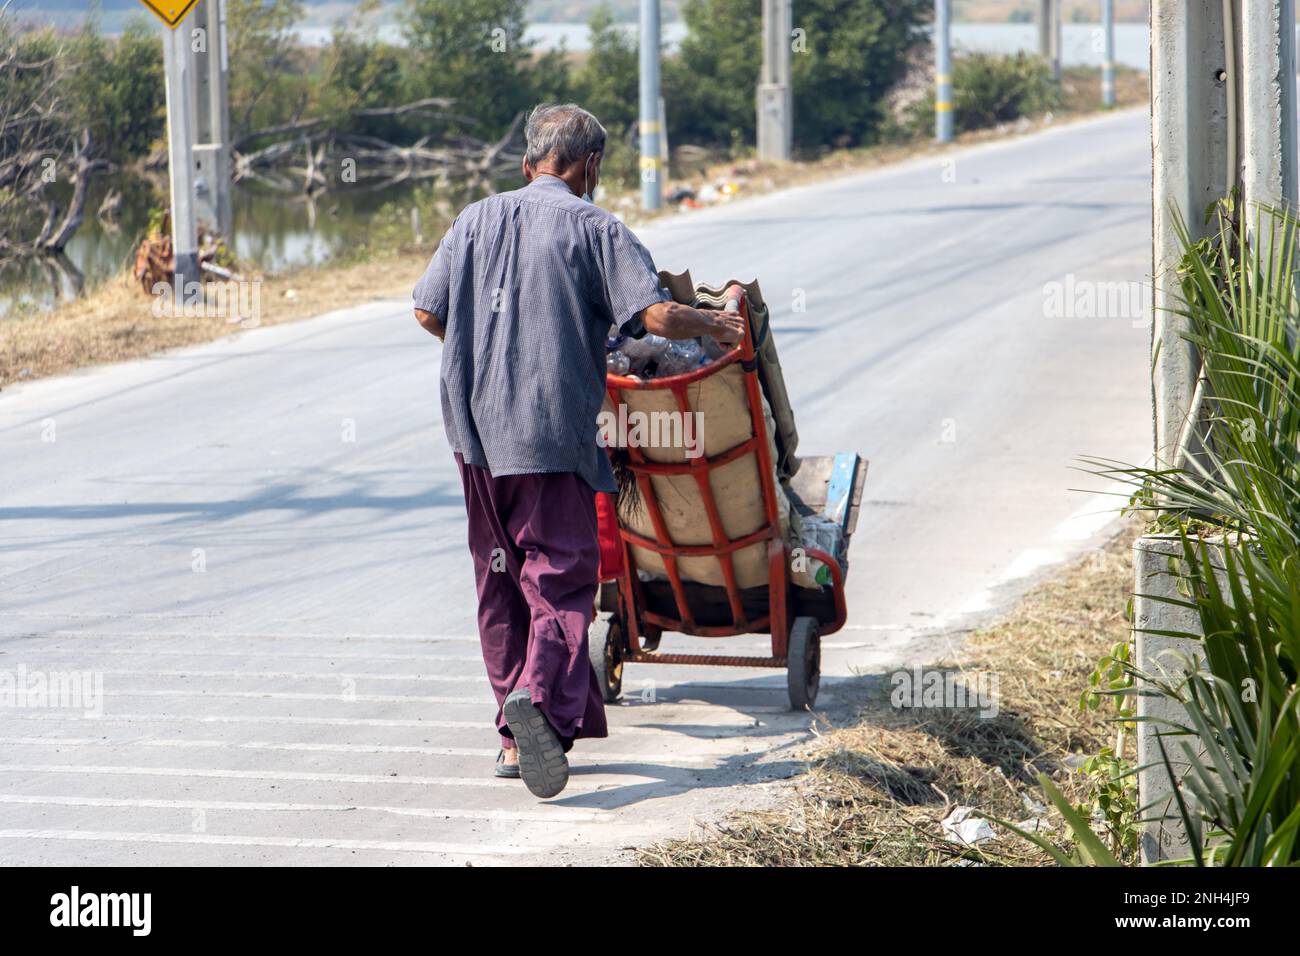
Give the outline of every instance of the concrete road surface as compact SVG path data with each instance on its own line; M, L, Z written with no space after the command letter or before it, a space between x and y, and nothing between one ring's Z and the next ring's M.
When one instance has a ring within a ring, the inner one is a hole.
M383 301L148 359L7 389L0 396L0 689L35 677L87 671L104 694L89 710L0 698L0 863L491 863L600 861L738 806L764 803L798 764L787 747L806 734L811 717L787 712L782 672L631 666L610 739L578 747L570 789L544 805L490 772L497 745L477 647L461 493L438 418L438 345L414 324L406 301ZM713 281L758 276L770 305L805 454L859 450L872 464L850 562L850 626L828 641L822 701L835 714L851 703L851 675L934 658L1046 567L1097 540L1109 502L1068 490L1088 482L1068 469L1079 453L1142 461L1149 450L1146 312L1116 295L1140 289L1149 272L1149 137L1145 114L1128 112L1007 142L969 148L666 220L641 231L660 265ZM763 637L730 641L733 651L761 650Z

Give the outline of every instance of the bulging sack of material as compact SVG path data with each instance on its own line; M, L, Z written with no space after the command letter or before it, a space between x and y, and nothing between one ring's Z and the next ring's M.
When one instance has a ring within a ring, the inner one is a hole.
M799 463L797 456L798 436L774 337L770 331L770 314L756 279L747 282L731 279L719 285L693 284L689 270L677 275L662 270L659 274L661 282L676 301L716 309L725 308L728 288L737 284L745 291L751 323L755 329L757 368L761 386L775 428L769 432L778 451L773 460L779 477L788 478L796 473Z
M753 437L751 412L742 367L734 362L686 386L687 406L694 428L682 429L692 441L632 441L648 461L656 463L683 463L693 456L719 457ZM740 539L767 524L758 454L753 450L707 473L722 530L730 540ZM670 543L677 546L712 545L711 525L703 494L694 474L649 476ZM780 527L781 535L791 547L801 542L799 524L780 482L798 466L792 450L797 441L791 415L787 428L781 428L764 389L762 409ZM603 419L663 423L682 420L674 393L667 388L622 389L623 410L615 409L607 395ZM732 553L736 584L741 588L768 585L767 540L762 540ZM725 585L721 560L712 556L678 557L676 566L683 579L720 587ZM702 301L710 307L721 307L723 293L689 284L689 276L660 275L676 300L688 303ZM642 500L621 510L620 521L630 530L651 539L657 539L649 502ZM662 557L654 550L634 545L631 550L636 569L655 577L667 577ZM628 437L620 430L605 440ZM817 587L815 580L801 581L796 583ZM744 287L757 290L756 283L739 283ZM651 427L649 437L657 437L661 432ZM756 328L760 319L750 312ZM779 378L780 370L776 363L774 376ZM786 447L776 440L784 435ZM760 321L767 323L765 308Z

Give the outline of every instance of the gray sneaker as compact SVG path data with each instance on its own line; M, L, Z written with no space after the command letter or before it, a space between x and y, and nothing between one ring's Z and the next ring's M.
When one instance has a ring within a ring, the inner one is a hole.
M515 741L518 754L520 774L529 791L537 797L545 799L559 794L567 785L569 768L562 741L541 712L532 702L528 690L522 689L509 694L503 705L503 713Z

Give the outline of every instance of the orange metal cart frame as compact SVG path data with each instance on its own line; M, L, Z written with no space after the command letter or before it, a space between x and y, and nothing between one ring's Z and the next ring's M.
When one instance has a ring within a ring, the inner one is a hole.
M655 537L646 536L619 525L625 561L617 580L619 633L608 636L622 646L611 647L609 665L618 667L617 684L621 684L622 662L786 668L790 666L790 636L794 617L789 549L781 528L776 495L785 493L777 486L764 416L755 338L746 297L741 298L740 313L746 328L741 343L716 361L685 374L650 380L608 375L607 390L615 409L622 405L624 391L670 390L682 415L691 415L688 387L732 364L741 365L751 419L751 438L713 458L703 456L680 463L649 462L640 448L626 448L643 505L647 510ZM727 537L710 481L711 472L752 452L756 458L765 519L761 527L737 539ZM689 546L672 543L651 479L658 475L691 475L696 483L709 521L710 544ZM684 557L714 557L719 561L732 623L724 625L698 623L677 564ZM658 634L664 630L711 638L770 632L771 656L658 653ZM737 551L765 541L767 547L767 614L747 613L736 578L733 557ZM675 613L658 613L649 609L633 555L632 546L656 552L662 559L675 605ZM843 568L835 557L819 549L805 548L805 557L822 562L830 573L833 616L816 622L812 640L839 630L846 621ZM808 663L819 670L819 654L814 646L815 659ZM814 672L811 694L816 697L816 676ZM593 643L593 663L598 652Z

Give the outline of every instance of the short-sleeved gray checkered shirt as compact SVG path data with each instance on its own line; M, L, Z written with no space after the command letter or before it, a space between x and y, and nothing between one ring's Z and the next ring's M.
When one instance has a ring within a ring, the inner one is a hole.
M539 175L526 187L472 203L455 219L414 292L414 306L438 316L446 327L441 377L442 410L448 442L468 463L485 467L495 476L574 471L598 491L615 491L615 482L605 451L596 444L597 416L602 405L606 374L605 340L612 324L633 335L644 334L637 317L647 306L671 298L660 283L650 254L631 231L610 213L579 198L558 177Z

